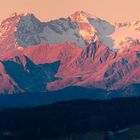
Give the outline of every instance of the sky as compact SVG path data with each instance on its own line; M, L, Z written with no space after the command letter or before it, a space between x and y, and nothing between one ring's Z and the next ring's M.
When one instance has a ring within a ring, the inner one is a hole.
M109 21L131 21L140 19L140 7L139 9L140 4L140 0L0 0L0 21L8 17L13 13L15 12L20 13L34 13L40 20L45 21L51 20L54 19L61 17L66 17L77 11L81 10L89 13L92 15L96 16Z

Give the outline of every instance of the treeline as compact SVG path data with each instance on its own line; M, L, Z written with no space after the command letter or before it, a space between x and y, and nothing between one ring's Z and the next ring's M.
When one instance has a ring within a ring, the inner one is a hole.
M43 106L32 108L16 109L1 109L0 114L0 140L45 140L65 137L73 135L82 134L91 131L95 132L104 131L116 131L120 129L126 128L136 124L140 124L140 98L119 98L121 99L103 100L98 101L84 100L77 100L65 102L57 103L50 105Z

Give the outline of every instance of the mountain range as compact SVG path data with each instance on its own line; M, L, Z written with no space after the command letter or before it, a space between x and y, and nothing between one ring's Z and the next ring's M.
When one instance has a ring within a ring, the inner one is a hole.
M0 25L0 94L12 94L28 92L43 92L61 90L70 87L83 87L91 90L102 89L107 92L104 94L109 94L113 91L115 91L115 97L125 95L139 95L140 73L140 21L118 23L112 23L91 15L82 11L78 11L66 18L62 18L46 22L42 22L33 15L29 13L25 14L13 14L8 18L2 21Z

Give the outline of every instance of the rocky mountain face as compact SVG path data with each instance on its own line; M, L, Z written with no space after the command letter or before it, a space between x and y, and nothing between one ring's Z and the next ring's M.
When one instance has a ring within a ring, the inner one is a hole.
M9 18L3 21L0 26L0 93L9 93L34 92L39 92L52 91L74 86L78 86L93 89L99 88L111 91L114 90L123 91L127 95L124 91L127 91L129 85L129 91L131 91L130 84L136 84L140 83L140 65L139 67L140 59L139 29L139 22L126 24L122 23L117 23L113 24L99 18L90 15L82 11L78 11L67 18L60 18L60 19L47 22L41 22L32 14L24 14L20 15L14 14Z

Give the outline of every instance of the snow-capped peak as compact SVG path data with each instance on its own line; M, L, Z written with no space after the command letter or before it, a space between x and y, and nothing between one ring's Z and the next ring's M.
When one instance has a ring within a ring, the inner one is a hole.
M13 13L10 17L1 22L0 27L0 36L6 36L9 32L13 33L11 32L16 30L16 24L19 22L21 15L16 14L18 13Z
M96 33L96 28L95 30L94 26L91 25L88 19L88 18L92 17L90 15L82 11L78 11L76 12L69 17L77 24L79 28L79 32L82 37L89 43L94 39L94 41L99 38L97 36Z
M73 17L73 18L79 18L79 21L81 19L81 22L84 21L83 19L85 19L85 21L88 21L86 20L88 18L100 19L97 17L92 15L92 14L89 14L90 13L84 12L84 11L77 11L71 15L70 17ZM80 18L79 17L80 17Z
M80 31L79 32L82 37L89 43L94 39L94 37L99 40L105 45L111 49L116 51L117 50L123 50L133 45L137 45L140 39L140 20L139 20L132 22L117 22L113 24L101 19L97 17L87 13L83 11L78 11L76 12L69 17L78 25ZM131 37L131 41L130 39Z

